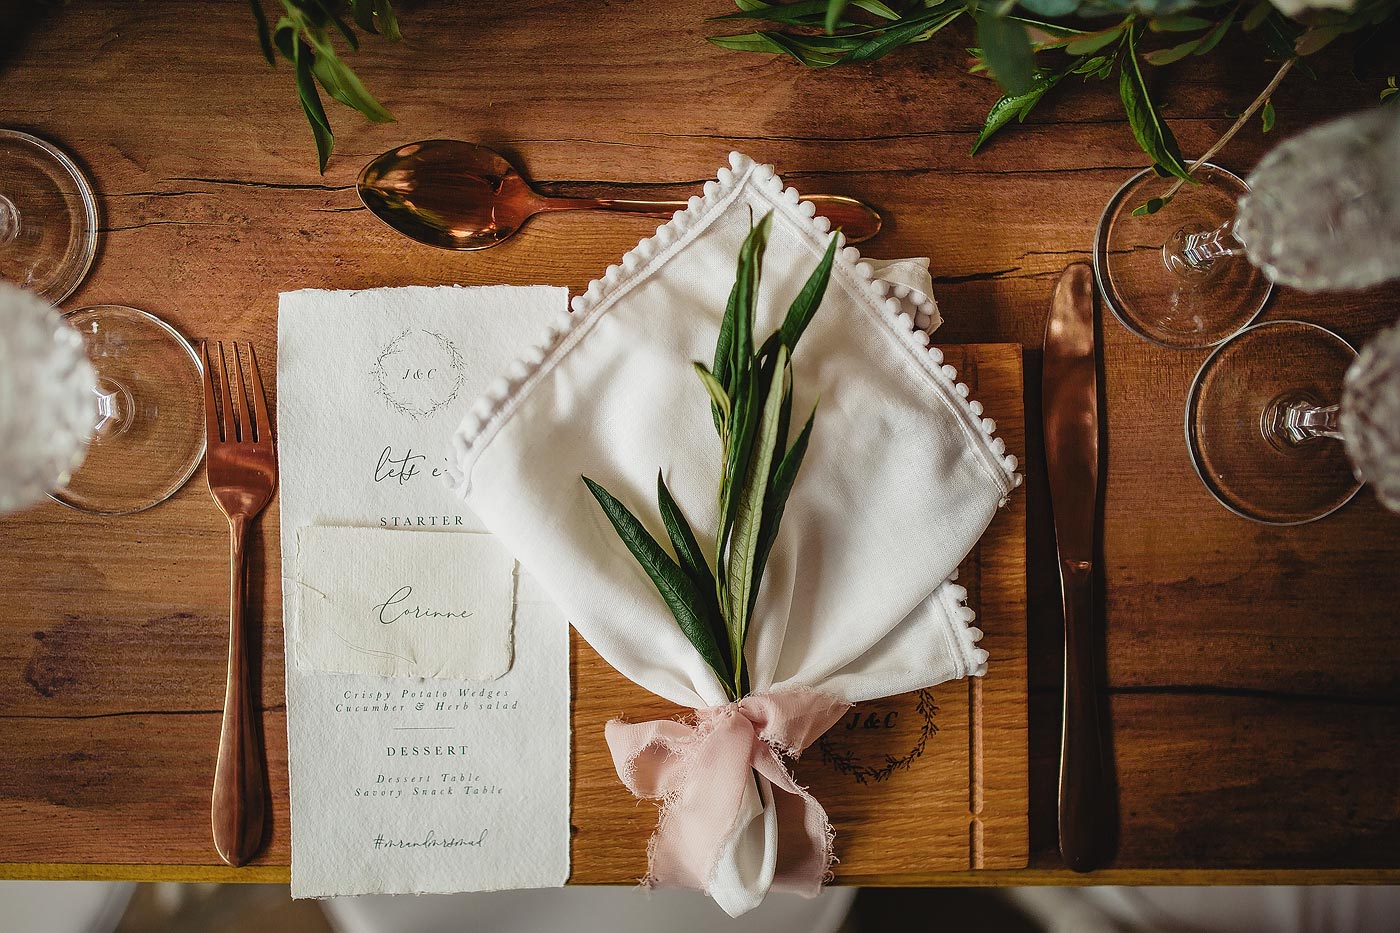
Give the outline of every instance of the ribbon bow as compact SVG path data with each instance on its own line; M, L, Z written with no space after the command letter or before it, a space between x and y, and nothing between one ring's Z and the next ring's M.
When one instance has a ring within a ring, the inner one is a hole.
M697 710L693 722L661 720L633 724L613 719L604 730L620 779L635 796L663 800L658 826L649 846L649 884L687 887L710 892L727 847L740 827L746 795L754 789L754 774L780 793L770 793L778 827L773 887L811 897L818 895L832 860L832 831L824 808L796 782L783 757L794 758L841 718L850 703L835 697L803 688L750 695L726 705Z

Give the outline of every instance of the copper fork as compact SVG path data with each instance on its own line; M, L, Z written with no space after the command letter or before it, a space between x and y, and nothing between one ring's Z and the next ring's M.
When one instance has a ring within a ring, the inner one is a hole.
M207 438L207 475L211 494L229 521L231 536L230 634L225 702L212 797L212 834L217 852L228 865L242 866L258 851L264 831L266 804L264 757L251 690L247 638L244 622L247 592L246 555L251 522L268 505L276 485L276 464L271 420L253 346L246 346L251 380L246 380L237 341L233 345L235 383L230 377L222 343L218 343L218 385L215 381L213 363L207 342L202 344Z

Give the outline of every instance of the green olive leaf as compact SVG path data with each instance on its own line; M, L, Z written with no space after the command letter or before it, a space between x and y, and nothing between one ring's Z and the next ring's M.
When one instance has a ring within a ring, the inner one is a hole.
M825 32L829 35L834 34L850 0L827 0L827 6L824 21Z
M662 471L658 469L657 478L658 509L681 568L696 587L704 620L710 631L712 641L717 648L727 636L723 615L719 605L715 578L705 558L692 529L664 481ZM727 664L723 671L716 670L722 682L729 683L734 679ZM724 652L718 652L722 660Z
M332 23L350 46L352 50L358 50L358 38L354 32L340 17L335 8L336 0L304 0L304 2L313 6L322 13L321 21Z
M1133 134L1141 149L1158 164L1175 176L1195 184L1182 160L1177 142L1150 98L1135 49L1138 27L1132 27L1128 37L1128 51L1120 72L1120 94Z
M775 450L787 371L787 348L779 343L776 353L759 374L768 376L762 414L751 455L745 466L726 567L726 617L735 671L741 667L751 596L758 586L753 574L773 455Z
M1144 204L1136 208L1131 212L1133 216L1144 216L1154 214L1171 202L1173 198L1169 196L1167 197L1155 197L1151 198Z
M993 104L969 154L974 156L988 139L1014 119L1021 121L1031 111L1044 95L1056 85L1067 73L1041 67L1034 72L1031 84L1024 94L1016 95L1006 94Z
M786 346L790 355L795 349L798 341L813 317L823 298L829 282L837 246L837 237L833 232L821 261L811 274L792 303L779 331L780 342Z
M728 425L732 413L730 400L724 386L720 382L703 364L697 361L693 361L692 365L710 397L717 429L723 439L727 433Z
M1211 27L1212 21L1184 13L1177 13L1153 18L1148 24L1149 29L1154 32L1192 32L1204 30Z
M682 632L722 682L727 685L731 682L728 667L702 615L701 597L693 582L632 513L603 487L584 475L583 481L599 504L621 540L653 583L673 615Z
M906 17L892 24L877 35L851 50L844 60L849 63L877 60L897 48L915 41L924 41L965 13L965 6L956 0L946 0L918 14Z
M373 0L351 0L352 15L357 25L363 30L370 33L378 33L374 18L374 5Z
M1089 55L1100 50L1121 38L1122 27L1108 30L1101 33L1087 35L1082 38L1072 40L1065 45L1065 51L1072 55Z
M1198 38L1185 42L1173 47L1155 50L1144 55L1144 60L1155 66L1163 66L1180 60L1197 51L1203 40Z
M328 41L312 39L316 54L312 70L316 77L332 98L358 111L373 123L383 123L394 122L395 118L364 86L355 73L341 61Z
M983 53L983 58L992 74L1009 95L1023 95L1031 88L1034 69L1034 55L1025 25L982 9L975 14L978 44Z
M378 25L380 34L390 41L399 41L403 38L390 0L374 0L374 6L376 21Z
M1221 41L1234 21L1236 13L1232 11L1209 31L1202 39L1194 54L1198 56L1204 56L1214 49Z
M765 507L764 519L759 534L753 574L755 581L761 580L767 561L777 537L786 502L793 486L810 441L816 410L815 404L811 413L795 441L775 466ZM748 611L751 617L756 603L757 584L750 598Z
M323 175L334 145L334 138L312 75L314 65L315 53L306 43L293 39L292 45L298 94L304 112L311 126L317 149L319 170Z

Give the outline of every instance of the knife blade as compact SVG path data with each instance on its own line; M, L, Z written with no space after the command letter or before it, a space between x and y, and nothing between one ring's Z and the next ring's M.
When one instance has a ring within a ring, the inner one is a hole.
M1042 408L1047 469L1064 609L1065 637L1064 695L1058 805L1060 853L1066 865L1076 871L1091 871L1111 857L1113 845L1112 805L1099 716L1098 683L1095 660L1097 619L1095 561L1099 504L1100 432L1093 272L1087 263L1069 265L1056 285L1046 330L1043 355Z

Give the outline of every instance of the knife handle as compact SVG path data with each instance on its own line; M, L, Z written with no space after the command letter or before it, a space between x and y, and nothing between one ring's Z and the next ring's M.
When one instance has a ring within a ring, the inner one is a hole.
M1064 700L1058 805L1060 853L1065 864L1077 873L1093 870L1108 860L1112 847L1112 803L1099 718L1098 680L1095 659L1095 595L1092 563L1061 560L1060 567L1064 612L1065 640Z

